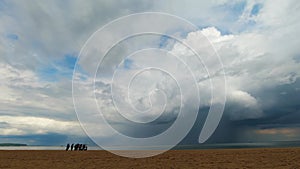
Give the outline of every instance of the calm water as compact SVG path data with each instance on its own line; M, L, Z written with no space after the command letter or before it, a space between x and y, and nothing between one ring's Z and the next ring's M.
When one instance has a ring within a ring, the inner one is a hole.
M0 150L65 150L65 147L63 146L0 146ZM101 150L101 148L97 147L88 147L88 150Z
M269 148L274 147L272 148L287 147L300 147L300 141L289 141L287 142L278 142L258 143L231 143L213 144L209 144L189 145L180 145L175 147L174 149L180 149L178 150L189 149L216 149L237 148ZM65 146L0 146L0 150L65 150ZM156 150L161 150L165 149L164 146L153 146L149 147L113 147L110 149L119 150L141 150L145 149ZM88 150L103 150L99 147L95 146L90 146L89 145Z

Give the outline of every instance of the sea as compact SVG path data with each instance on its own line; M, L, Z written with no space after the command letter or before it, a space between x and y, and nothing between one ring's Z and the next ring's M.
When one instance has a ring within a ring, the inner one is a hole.
M33 145L30 145L26 146L0 146L0 150L65 150L66 147L64 146L39 146ZM91 146L93 147L88 147L89 150L102 150L101 148L96 146Z
M275 142L251 143L215 143L209 144L187 145L178 145L173 148L173 149L178 150L187 150L208 149L230 149L251 148L277 148L296 147L300 147L300 141L277 141ZM65 146L62 145L58 146L45 146L30 145L26 146L0 146L0 150L65 150ZM166 146L151 146L147 147L111 147L110 150L162 150L166 149ZM88 146L88 150L103 150L101 147L97 146Z

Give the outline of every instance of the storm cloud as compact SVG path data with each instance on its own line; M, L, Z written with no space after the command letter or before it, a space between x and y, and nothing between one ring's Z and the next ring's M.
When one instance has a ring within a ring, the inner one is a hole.
M0 135L7 142L22 141L35 144L48 144L49 139L54 144L63 144L71 138L77 139L86 137L77 119L73 104L72 93L72 77L75 64L81 48L89 37L98 29L105 24L119 17L138 12L158 11L177 15L186 19L197 26L197 30L181 36L181 40L192 44L195 50L202 50L201 45L203 35L211 42L222 61L226 77L227 99L223 117L215 133L208 141L213 142L232 142L296 140L300 140L300 78L300 59L299 44L300 26L299 22L300 14L299 10L300 4L297 0L279 1L246 1L238 0L232 1L220 0L208 2L191 0L186 2L176 1L171 2L133 1L94 1L88 2L79 0L69 1L7 1L0 1ZM134 125L114 114L115 110L109 108L114 105L110 101L110 77L116 69L115 63L121 72L127 72L138 68L141 61L134 57L125 61L116 63L124 53L144 47L138 42L143 41L145 46L156 47L166 50L187 62L193 63L192 54L179 43L167 37L162 37L154 36L137 37L120 44L110 53L101 73L97 75L95 91L98 103L106 114L110 124L124 134L134 137L147 137L158 134L170 127L177 117L179 108L178 101L179 94L175 82L162 73L144 74L142 78L148 78L148 81L141 80L134 83L133 102L140 110L146 110L150 105L149 98L141 94L153 91L150 100L156 104L163 103L165 96L170 102L163 115L148 125ZM209 78L215 78L221 77L220 71L213 61L206 58L213 71L209 77L202 65L194 64L190 68L195 73L201 99L199 106L199 114L194 126L181 144L197 144L198 137L208 112L211 101ZM87 75L89 71L89 65L95 63L87 61L81 64L83 73L73 78L84 79L82 83L86 83L84 91L94 91L92 84L95 77ZM109 133L100 130L99 135L109 142L115 137ZM155 112L135 119L145 121L157 116ZM165 58L161 58L160 62L171 68L175 67ZM90 110L89 103L93 98L87 98L84 110ZM115 86L118 91L125 95L127 91L119 86ZM164 96L155 89L160 89L166 92ZM151 59L147 59L143 62L151 63ZM126 75L120 74L122 78L126 79ZM178 29L174 34L181 33ZM218 94L218 87L214 91ZM127 112L129 116L134 114ZM177 71L182 70L179 66ZM185 84L187 89L189 84Z

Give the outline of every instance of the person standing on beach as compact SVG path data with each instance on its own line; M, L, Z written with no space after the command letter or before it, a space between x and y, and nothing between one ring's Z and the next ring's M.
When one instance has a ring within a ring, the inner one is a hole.
M74 149L76 152L78 150L79 144L77 144L79 143L75 144Z
M71 145L71 152L73 150L74 144L73 142Z
M68 151L70 146L69 142L66 147L66 151Z

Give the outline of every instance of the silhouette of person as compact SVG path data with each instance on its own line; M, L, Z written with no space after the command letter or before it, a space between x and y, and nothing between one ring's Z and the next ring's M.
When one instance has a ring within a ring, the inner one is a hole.
M84 149L82 150L87 151L87 145L84 144Z
M71 151L72 151L74 147L74 143L72 143L71 146Z
M75 152L76 151L78 150L79 144L77 143L74 148L75 148Z
M69 142L66 147L66 151L68 151L70 146Z
M79 150L82 151L82 144L79 144Z

